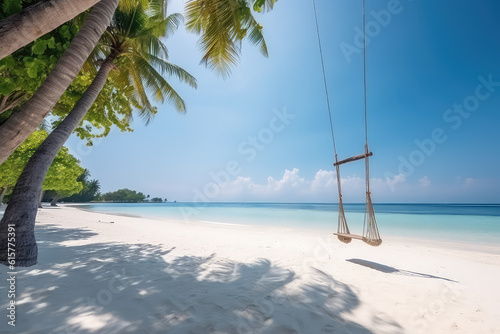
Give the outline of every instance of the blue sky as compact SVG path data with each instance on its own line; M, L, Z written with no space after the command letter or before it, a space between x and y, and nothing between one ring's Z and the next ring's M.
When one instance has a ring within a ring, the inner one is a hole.
M308 202L337 202L336 177L332 165L333 155L318 47L311 1L282 0L277 3L274 11L256 16L263 26L270 58L263 57L255 47L244 43L241 61L228 80L224 80L199 64L201 55L197 47L197 36L189 34L182 29L167 41L172 61L182 66L197 78L199 87L196 91L171 80L187 103L187 115L177 114L170 105L160 106L160 112L148 127L136 119L133 133L114 132L89 150L76 138L71 138L67 145L101 183L103 192L125 187L173 200ZM367 49L368 124L370 148L375 154L370 161L373 198L375 202L423 202L498 203L500 198L499 116L500 98L500 3L496 1L367 0L367 26L371 27ZM364 143L362 77L362 60L356 31L362 27L361 0L316 0L338 152L340 159L362 153ZM364 164L357 162L342 167L341 173L346 202L363 202ZM172 1L171 11L182 11L182 2Z

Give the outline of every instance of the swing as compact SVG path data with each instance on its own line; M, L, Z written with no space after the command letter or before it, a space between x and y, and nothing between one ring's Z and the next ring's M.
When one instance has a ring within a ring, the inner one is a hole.
M339 161L336 148L328 90L325 71L320 37L316 9L315 0L312 0L313 4L318 42L322 68L323 77L326 99L330 122L330 127L335 157L335 161L334 165L336 169L337 182L339 198L338 219L338 230L335 234L341 242L350 243L352 239L361 240L372 246L379 246L382 242L379 233L372 201L371 196L369 180L369 158L374 154L369 151L368 140L366 89L366 39L364 39L363 68L364 105L365 141L364 153L362 154L347 158ZM366 197L364 223L362 235L351 234L345 216L342 194L340 172L340 166L344 164L360 160L365 159L365 175ZM363 32L365 32L366 21L365 16L365 0L363 0Z

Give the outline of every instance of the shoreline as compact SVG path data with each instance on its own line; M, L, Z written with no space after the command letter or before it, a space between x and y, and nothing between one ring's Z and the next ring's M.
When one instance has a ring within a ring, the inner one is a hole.
M479 244L471 242L458 241L454 242L446 240L423 238L425 237L417 237L411 238L388 233L382 238L383 242L388 241L394 244L404 245L405 244L412 244L441 249L453 249L457 250L492 254L496 255L500 255L500 246L493 243L483 244ZM332 229L316 228L298 227L294 226L290 227L286 227L266 225L254 225L234 223L228 223L194 219L183 221L192 224L207 224L235 226L251 226L259 228L267 228L281 230L293 230L305 232L320 233L326 235L333 234L335 226L332 225ZM157 221L162 221L167 223L173 221L180 221L178 220L158 217L137 215L107 211L98 211L82 208L80 206L88 205L88 203L61 203L59 207L70 207L87 212L98 213L114 216L122 216L143 219L149 219Z
M85 211L75 208L62 206L39 210L36 227L40 263L30 268L17 268L19 293L17 299L19 320L15 332L38 333L78 332L83 334L115 332L122 333L269 333L423 333L453 332L458 333L500 333L500 317L496 295L489 289L500 280L500 255L426 246L389 240L378 247L372 247L360 242L344 245L331 235L309 230L279 229L268 227L163 221ZM0 267L0 277L5 277L8 267ZM5 284L0 284L0 295L7 293ZM10 331L2 321L0 330ZM5 306L3 297L0 301L0 310Z

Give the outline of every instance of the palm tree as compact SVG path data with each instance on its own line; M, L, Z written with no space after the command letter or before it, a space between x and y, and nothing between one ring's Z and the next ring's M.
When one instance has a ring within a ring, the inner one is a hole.
M0 164L4 162L14 151L42 122L77 75L85 62L97 44L101 36L106 29L120 0L103 0L95 5L82 27L58 61L54 68L41 86L29 100L0 127Z
M0 49L0 60L22 47L30 43L80 14L96 4L99 0L80 0L76 1L68 0L44 0L30 6L15 14L11 15L0 21L0 45L3 45Z
M46 173L58 151L84 118L106 82L109 75L116 84L134 87L134 93L131 97L141 108L139 112L142 116L151 117L156 111L150 100L151 96L158 102L170 101L180 113L186 111L185 103L162 75L176 76L181 82L185 82L196 89L196 80L183 69L167 61L167 47L159 40L174 31L180 23L181 15L177 14L167 16L163 0L151 0L149 4L143 2L138 4L134 10L118 10L94 54L94 59L100 55L107 56L104 60L95 61L99 69L92 83L68 115L40 146L27 164L18 180L0 225L0 263L7 263L7 225L16 224L16 266L30 266L37 263L37 248L34 232L34 227L37 210L37 202Z
M230 68L237 63L241 49L241 42L246 39L260 47L262 53L267 57L267 48L262 33L262 28L253 17L251 7L255 11L260 12L262 8L272 9L276 0L188 0L185 7L187 18L186 27L191 31L201 35L200 44L204 55L201 62L226 77L230 74ZM117 4L119 0L101 0L93 9L82 28L60 59L43 84L27 102L0 127L0 164L4 162L21 143L30 135L49 113L76 76L107 25ZM120 9L129 10L134 7L137 1L147 4L149 0L120 0ZM108 9L107 13L102 11Z
M262 27L254 18L252 11L260 12L262 9L271 10L277 0L188 0L185 7L186 15L186 28L190 31L197 34L201 34L200 42L200 46L204 54L201 63L225 77L229 75L232 67L238 62L241 51L241 42L246 39L252 44L257 45L264 56L268 57L268 50L262 32Z

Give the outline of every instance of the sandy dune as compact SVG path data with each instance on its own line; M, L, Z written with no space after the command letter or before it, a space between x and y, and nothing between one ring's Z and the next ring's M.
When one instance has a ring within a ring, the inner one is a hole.
M6 317L7 267L0 267L1 333L239 333L500 333L499 283L500 279L500 256L497 249L486 252L474 252L441 245L425 245L398 240L386 240L381 247L374 248L357 241L345 246L326 232L169 221L169 222L93 213L67 207L42 209L38 214L37 238L39 245L39 264L30 268L18 268L16 328L8 327Z

